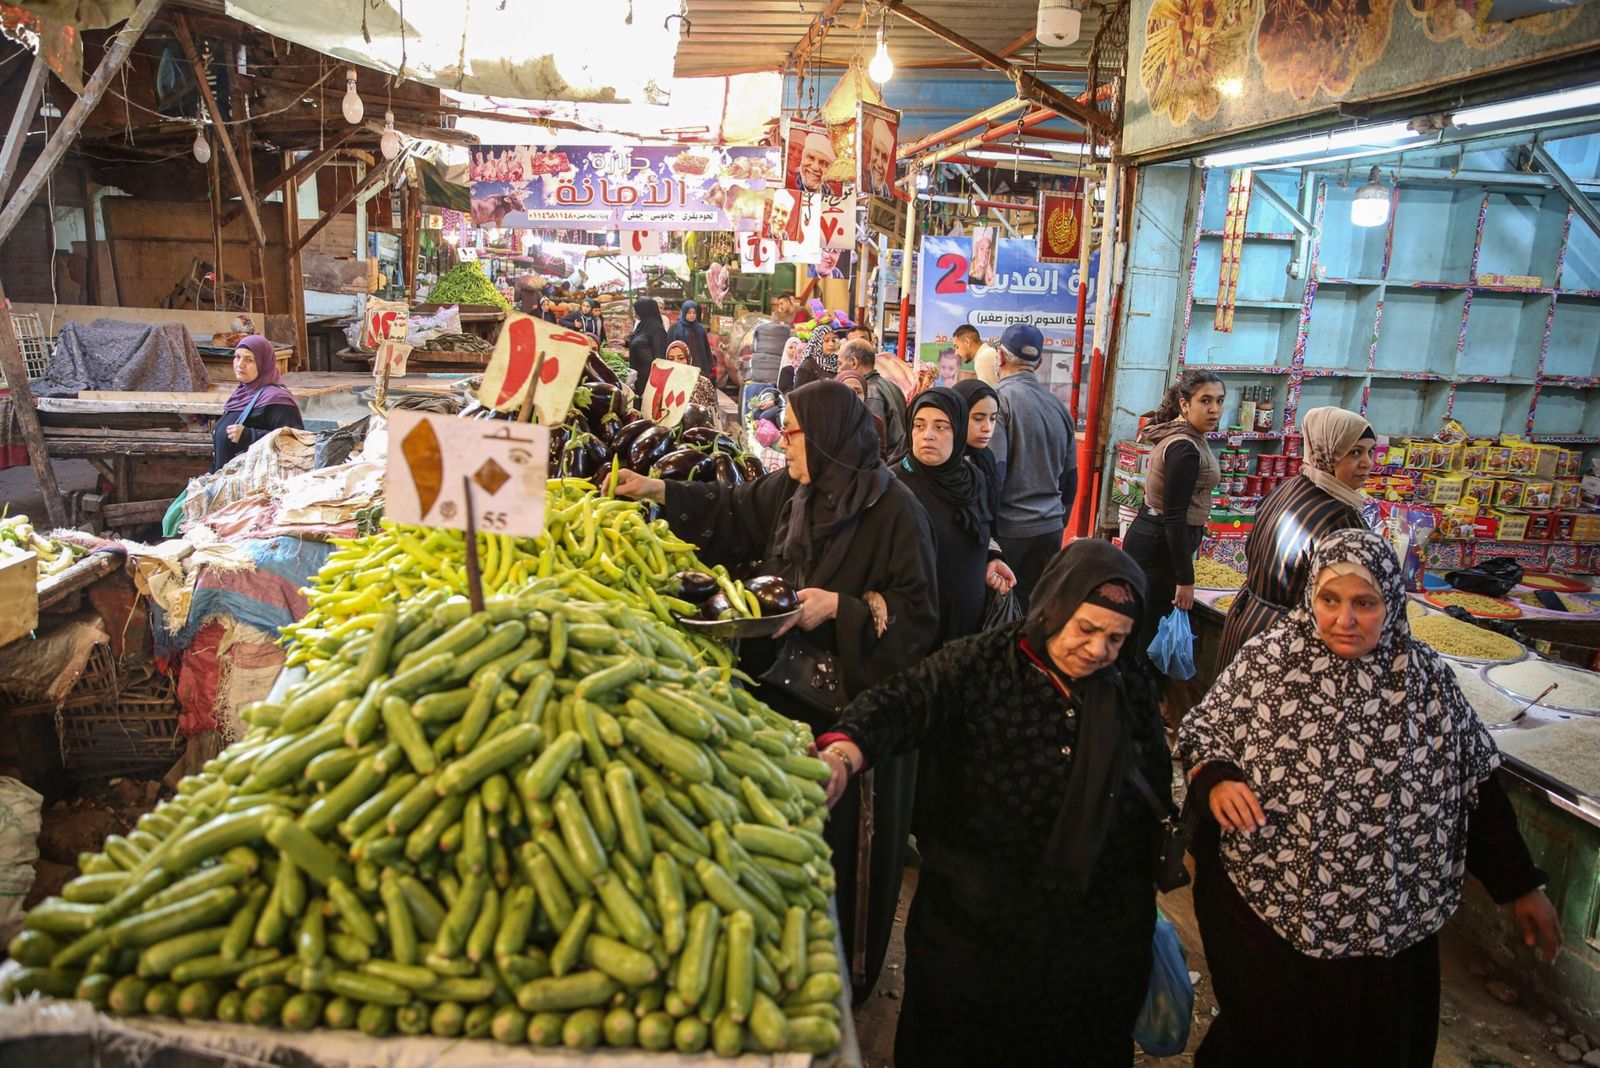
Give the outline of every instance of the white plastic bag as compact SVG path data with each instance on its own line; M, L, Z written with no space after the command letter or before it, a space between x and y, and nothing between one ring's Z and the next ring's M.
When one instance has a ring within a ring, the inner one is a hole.
M38 858L38 839L41 827L42 796L15 778L0 776L0 940L8 941L20 927L23 919L23 902L35 879L34 863Z

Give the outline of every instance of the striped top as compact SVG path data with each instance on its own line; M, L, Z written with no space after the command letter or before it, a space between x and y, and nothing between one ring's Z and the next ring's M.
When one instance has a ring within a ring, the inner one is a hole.
M1301 474L1283 483L1266 498L1256 515L1254 526L1246 542L1247 581L1228 612L1215 669L1219 675L1249 639L1271 627L1279 618L1303 599L1316 540L1338 530L1365 526L1356 510L1336 499Z

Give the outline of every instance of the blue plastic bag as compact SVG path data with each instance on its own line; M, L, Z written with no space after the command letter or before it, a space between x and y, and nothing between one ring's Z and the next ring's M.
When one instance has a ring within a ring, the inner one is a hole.
M1148 650L1149 655L1156 668L1171 679L1187 680L1195 675L1194 646L1193 635L1187 611L1175 608L1160 621L1157 633Z
M1159 910L1153 936L1153 961L1145 1002L1133 1030L1133 1038L1148 1055L1163 1057L1177 1055L1185 1049L1189 1036L1194 1004L1194 994L1181 942L1174 926Z

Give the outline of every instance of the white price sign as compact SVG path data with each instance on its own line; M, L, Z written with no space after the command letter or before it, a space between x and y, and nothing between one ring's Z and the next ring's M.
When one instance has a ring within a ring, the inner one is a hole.
M548 427L501 420L464 419L399 409L390 412L386 496L386 516L396 522L466 530L468 493L479 532L534 537L543 532L545 517L545 492L550 444Z

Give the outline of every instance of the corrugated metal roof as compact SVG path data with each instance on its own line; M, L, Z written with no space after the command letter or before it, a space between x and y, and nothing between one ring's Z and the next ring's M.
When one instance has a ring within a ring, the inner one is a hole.
M678 76L702 76L781 68L828 5L824 0L686 0L692 35L679 44L675 69ZM997 53L1015 46L1017 58L1032 61L1035 47L1031 35L1036 24L1037 0L991 0L987 3L964 0L913 0L913 9L966 38ZM825 66L842 67L871 57L879 20L877 7L862 0L844 0L819 53ZM971 56L892 14L888 21L888 49L898 68L967 66L975 62ZM1084 67L1099 21L1098 7L1086 3L1080 40L1067 48L1039 48L1040 63Z

